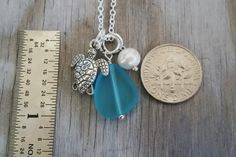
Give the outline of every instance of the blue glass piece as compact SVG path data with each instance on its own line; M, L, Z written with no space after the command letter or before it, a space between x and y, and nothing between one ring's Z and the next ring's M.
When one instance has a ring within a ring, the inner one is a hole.
M98 75L97 79L95 83L94 99L96 108L99 113L106 118L110 118L110 119L119 117L121 115L125 115L135 107L139 100L139 95L138 90L135 84L131 78L130 78L128 73L117 64L110 64L109 67L109 75L105 76L100 73Z

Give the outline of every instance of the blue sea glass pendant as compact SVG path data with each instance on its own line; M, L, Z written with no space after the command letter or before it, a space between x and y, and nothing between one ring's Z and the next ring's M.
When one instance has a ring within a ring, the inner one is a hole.
M94 100L97 111L103 116L110 119L116 118L126 114L132 110L135 107L139 100L139 97L138 90L135 84L131 78L130 78L128 73L117 64L110 64L109 67L109 75L105 76L100 72L97 77L95 84L94 91Z

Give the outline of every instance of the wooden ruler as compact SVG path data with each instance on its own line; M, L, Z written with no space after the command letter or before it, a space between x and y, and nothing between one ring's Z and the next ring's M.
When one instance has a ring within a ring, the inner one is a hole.
M53 146L55 125L56 103L58 78L59 62L60 36L60 31L34 31L28 30L19 32L18 41L19 45L18 56L18 62L16 72L16 77L13 108L12 111L12 117L10 130L8 154L9 157L48 157L53 155Z

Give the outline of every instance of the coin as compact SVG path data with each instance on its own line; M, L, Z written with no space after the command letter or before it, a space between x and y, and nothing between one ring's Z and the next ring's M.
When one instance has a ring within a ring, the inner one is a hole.
M143 61L141 68L141 76L142 82L145 88L149 94L158 100L168 103L179 103L187 100L197 93L197 92L200 87L202 80L202 68L200 63L196 56L189 50L179 45L171 44L164 44L153 49L147 54Z

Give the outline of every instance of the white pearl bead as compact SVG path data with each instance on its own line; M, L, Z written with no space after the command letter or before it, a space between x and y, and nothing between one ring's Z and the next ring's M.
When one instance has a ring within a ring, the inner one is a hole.
M139 52L135 49L131 48L127 48L123 50L119 53L117 61L119 65L123 68L128 70L132 69L137 70L137 66L139 65L141 58Z

